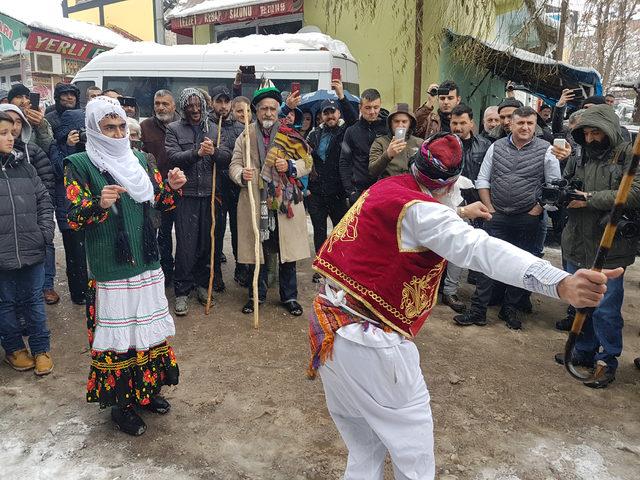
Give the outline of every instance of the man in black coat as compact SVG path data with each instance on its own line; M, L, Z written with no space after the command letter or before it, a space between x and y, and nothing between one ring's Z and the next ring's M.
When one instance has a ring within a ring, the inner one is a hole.
M185 88L180 96L179 107L182 119L167 126L165 143L170 168L179 167L184 171L188 179L182 190L183 194L178 203L176 210L176 251L174 281L176 300L174 308L176 315L183 316L188 313L188 295L195 288L199 302L206 305L210 263L211 241L211 204L213 165L215 161L218 171L228 170L232 152L222 143L218 148L214 143L217 138L217 126L208 120L205 97L198 88ZM214 272L221 272L219 254L214 259ZM220 176L217 175L216 189L220 187Z
M388 127L385 119L380 117L381 104L380 93L374 89L367 89L361 94L360 112L361 118L346 130L342 144L339 164L341 181L351 206L358 199L361 193L372 185L376 181L369 175L369 158L371 146L376 138L387 133Z
M311 193L308 208L314 231L314 246L317 253L327 237L327 217L330 217L334 228L347 211L347 207L344 189L340 180L340 161L341 147L346 130L357 121L357 114L354 108L345 96L341 80L334 80L331 85L340 100L325 100L321 105L322 124L310 132L307 141L312 148L313 168L309 176L308 188ZM320 275L315 273L313 277L314 282L319 281Z
M240 187L230 180L228 168L217 171L220 178L220 190L216 193L222 202L220 213L216 220L215 236L216 240L216 254L222 258L222 250L226 228L227 213L229 217L229 226L231 231L232 249L236 263L234 273L234 280L244 287L248 287L247 273L247 266L237 262L237 208L240 191ZM211 89L212 110L209 115L210 121L217 126L221 125L221 143L232 152L237 139L244 130L244 125L236 121L231 115L231 92L222 84ZM215 272L213 290L220 292L224 290L225 286L221 273Z
M13 104L0 105L0 111L6 112L14 121L12 132L14 139L14 149L24 154L27 162L34 166L38 175L48 192L51 200L55 193L55 178L52 165L46 153L35 143L30 143L32 128L22 110ZM43 288L43 292L45 303L50 304L56 304L60 298L54 287L54 280L56 271L55 256L55 250L53 241L46 243L44 269L45 267L45 277Z

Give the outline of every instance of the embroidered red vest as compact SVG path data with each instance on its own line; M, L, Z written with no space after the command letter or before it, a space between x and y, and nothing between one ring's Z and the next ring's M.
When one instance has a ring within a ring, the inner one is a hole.
M318 253L313 264L314 269L333 280L370 310L375 317L393 329L411 338L417 334L437 301L438 286L446 265L446 260L425 248L402 249L401 228L402 222L408 208L416 202L438 202L433 197L422 192L412 175L400 175L381 180L362 194L335 228Z

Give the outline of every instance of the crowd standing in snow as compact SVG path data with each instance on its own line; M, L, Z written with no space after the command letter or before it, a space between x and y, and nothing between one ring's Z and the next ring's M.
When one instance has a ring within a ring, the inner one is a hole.
M29 102L29 89L15 84L0 105L0 155L2 162L0 217L0 334L6 362L17 370L45 375L54 369L44 307L61 301L55 287L54 211L65 253L67 284L71 301L86 308L91 360L86 400L111 407L114 423L127 434L140 435L147 429L134 406L165 414L170 403L160 395L161 386L178 384L179 374L175 353L167 341L175 329L164 288L174 288L173 314L189 315L191 294L205 306L211 269L216 302L224 302L223 251L226 228L230 227L235 282L248 289L247 302L237 309L247 315L254 311L252 276L255 262L252 215L259 226L260 262L258 301L263 303L277 271L280 303L290 315L301 316L296 263L311 256L306 213L311 217L316 262L336 262L330 254L337 240L359 241L353 219L362 212L362 230L370 212L364 198L378 198L393 182L403 192L414 179L450 210L441 213L443 222L456 213L466 222L441 234L463 233L494 249L493 237L528 252L524 278L501 277L494 268L444 248L433 260L432 290L441 286L442 302L456 312L454 323L463 327L487 325L486 308L500 304L499 316L509 329L522 329L523 315L531 312L530 290L557 297L556 287L568 276L530 259L542 257L546 241L561 243L564 268L570 275L591 265L620 181L633 157L629 138L606 97L590 97L563 123L573 91L567 89L554 109L544 105L536 111L508 95L498 104L477 113L462 102L460 88L450 80L428 86L428 100L413 113L407 103L398 103L387 112L377 89L364 89L357 103L350 101L339 78L331 82L337 99L327 98L310 110L302 108L299 91L284 94L265 78L251 99L241 96L241 74L237 75L231 91L223 84L207 92L193 86L178 92L158 90L153 97L153 116L140 122L136 98L92 86L82 95L75 85L59 83L55 88L55 103L46 114ZM574 351L580 364L591 369L596 361L606 364L605 376L584 385L602 389L613 382L622 346L623 273L609 279L601 303L589 317ZM347 287L340 295L323 284L323 296L313 314L311 344L360 317L367 323L374 308ZM605 267L612 269L633 264L639 237L621 234L614 241ZM568 202L544 202L544 190L564 179L574 187ZM327 356L318 350L312 370L319 369L328 394L341 403L335 386L344 379L322 375ZM640 205L640 177L635 177L627 204L628 222L637 222ZM469 307L456 295L465 267L476 289ZM313 282L341 282L318 263ZM406 246L412 253L443 247L435 240ZM407 232L418 231L429 221L418 218L406 225ZM570 307L567 318L556 323L559 330L569 329L574 311ZM416 315L431 309L419 298ZM357 441L347 442L352 456L357 456ZM331 309L349 308L349 319ZM344 439L352 434L336 421ZM328 218L335 230L327 240ZM249 195L254 197L257 206L252 212ZM547 238L549 215L554 225Z

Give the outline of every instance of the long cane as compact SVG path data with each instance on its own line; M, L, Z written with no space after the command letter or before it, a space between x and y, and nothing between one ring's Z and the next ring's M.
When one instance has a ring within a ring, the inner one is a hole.
M606 258L613 243L619 221L624 212L624 207L632 184L634 180L640 159L640 135L637 135L633 149L633 157L628 169L624 174L617 192L614 205L611 210L609 222L606 226L591 270L599 272L603 269ZM573 363L572 354L578 337L582 329L584 321L588 315L592 314L595 308L582 308L577 310L565 347L565 367L571 376L582 381L591 381L596 380L604 374L606 366L605 362L599 361L593 374L584 374L577 370Z
M205 315L209 314L212 298L212 294L214 275L215 239L215 229L216 225L215 210L216 180L217 168L214 160L213 165L212 182L211 213L212 223L210 235L211 239L210 266L209 282L208 285L207 302L205 308ZM216 147L219 149L221 138L222 114L220 115L218 121L218 127Z
M258 281L260 269L260 238L257 220L255 213L256 211L256 204L253 193L252 185L253 181L249 180L247 183L251 212L251 218L254 237L254 253L255 265L252 283L253 301L254 321L253 325L255 329L259 329L259 308ZM249 111L248 106L244 103L245 125L244 133L245 137L245 164L247 168L251 169L250 141L249 132Z

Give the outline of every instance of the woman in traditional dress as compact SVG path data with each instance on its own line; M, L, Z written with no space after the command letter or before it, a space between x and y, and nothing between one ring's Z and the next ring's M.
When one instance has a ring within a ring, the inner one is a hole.
M87 388L87 402L98 402L101 408L112 406L111 416L117 428L136 437L146 432L146 426L134 407L161 414L167 413L171 406L160 394L161 386L178 384L179 372L174 353L166 339L176 333L164 291L164 277L159 262L156 228L158 211L166 211L175 207L174 196L187 180L178 168L169 171L167 181L163 182L152 156L131 149L125 113L117 101L106 97L98 97L86 105L86 151L65 158L65 182L67 199L72 203L67 217L71 229L85 229L87 258L91 274L90 288L87 297L87 321L92 358Z

